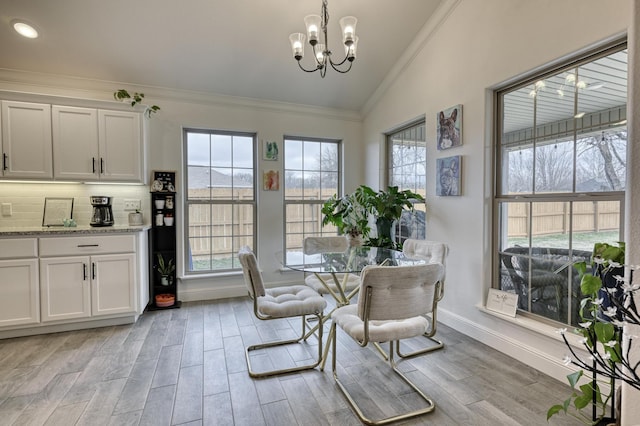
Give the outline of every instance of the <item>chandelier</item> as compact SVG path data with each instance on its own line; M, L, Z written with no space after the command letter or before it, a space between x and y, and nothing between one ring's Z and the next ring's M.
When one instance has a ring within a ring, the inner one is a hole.
M309 15L304 18L307 34L299 33L294 33L289 36L294 57L297 61L300 68L304 71L309 73L319 71L323 79L329 66L339 73L347 73L351 68L356 57L356 53L358 38L355 34L357 19L352 16L348 16L341 18L339 22L342 30L342 41L344 45L345 57L339 62L333 60L327 35L327 26L329 19L329 15L327 5L327 0L323 0L322 5L321 16L317 15ZM307 69L303 67L300 61L304 56L304 46L307 38L312 48L315 61L315 68Z

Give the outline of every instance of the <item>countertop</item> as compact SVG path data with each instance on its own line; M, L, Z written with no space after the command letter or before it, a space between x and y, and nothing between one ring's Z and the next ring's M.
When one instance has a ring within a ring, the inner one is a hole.
M115 226L97 227L86 226L68 227L57 226L53 227L32 227L10 228L0 228L0 237L13 236L35 236L62 235L96 234L103 233L132 233L144 231L150 229L150 225L133 226L127 225L113 225Z

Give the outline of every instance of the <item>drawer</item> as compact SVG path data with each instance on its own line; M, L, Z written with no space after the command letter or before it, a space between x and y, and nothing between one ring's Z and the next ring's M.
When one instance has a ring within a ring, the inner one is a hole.
M32 258L38 257L38 247L36 238L12 238L10 239L0 239L0 259Z
M132 235L117 235L111 236L95 235L89 236L40 238L40 257L45 257L75 255L87 255L109 253L126 253L135 251L135 237Z

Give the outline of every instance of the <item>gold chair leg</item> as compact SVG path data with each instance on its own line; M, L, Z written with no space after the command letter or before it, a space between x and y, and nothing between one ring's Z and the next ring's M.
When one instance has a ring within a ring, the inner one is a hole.
M296 339L270 342L248 346L245 351L246 362L247 362L249 376L255 378L262 378L282 374L286 374L314 368L318 366L322 360L323 349L322 336L323 332L322 321L322 314L317 314L316 316L318 320L318 356L314 363L285 369L278 369L262 372L256 372L252 369L249 352L256 350L279 346L287 345L297 343L304 339L306 328L306 323L305 316L302 317L302 334Z
M389 342L389 363L393 371L421 397L426 402L427 406L421 409L376 420L368 418L360 408L357 403L339 379L336 370L336 341L335 324L332 324L331 331L333 334L333 338L332 342L333 346L332 352L333 356L332 365L332 370L335 382L347 400L352 409L363 423L369 425L384 425L430 413L435 409L435 402L425 394L407 377L397 368L393 355L393 351L394 342Z

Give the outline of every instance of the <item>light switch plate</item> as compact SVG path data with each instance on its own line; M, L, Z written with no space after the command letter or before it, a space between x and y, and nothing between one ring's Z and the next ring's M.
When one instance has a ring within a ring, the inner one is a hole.
M10 203L2 203L1 207L2 215L3 216L12 216L12 204Z

